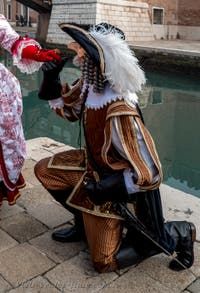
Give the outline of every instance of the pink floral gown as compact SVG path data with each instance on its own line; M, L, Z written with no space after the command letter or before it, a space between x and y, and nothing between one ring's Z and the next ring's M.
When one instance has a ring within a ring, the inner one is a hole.
M15 76L2 64L0 62L0 206L3 200L7 200L10 205L13 205L20 194L18 189L25 186L25 181L21 173L22 168L25 158L25 139L24 137L21 119L22 111L22 96L19 82ZM11 27L4 16L0 14L0 45L5 49L12 54L13 62L22 72L31 73L39 69L42 63L26 59L21 59L21 53L23 48L28 45L33 44L39 45L35 40L27 38L28 37L21 38Z

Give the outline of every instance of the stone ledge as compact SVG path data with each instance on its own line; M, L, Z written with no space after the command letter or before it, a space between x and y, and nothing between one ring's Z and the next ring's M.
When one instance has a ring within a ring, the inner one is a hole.
M98 0L95 2L102 4L110 4L114 6L122 6L138 8L144 8L148 9L149 5L147 3L139 2L140 1L133 2L122 0L114 0L116 1L110 0Z
M83 1L79 0L79 1L68 0L67 3L67 5L79 5L80 7L83 6L85 7L85 4L110 4L120 6L126 6L140 8L147 8L150 6L146 3L140 2L141 1L132 2L124 0L114 0L116 1L110 0L87 0ZM54 5L61 5L65 4L66 6L66 0L56 0L54 4Z

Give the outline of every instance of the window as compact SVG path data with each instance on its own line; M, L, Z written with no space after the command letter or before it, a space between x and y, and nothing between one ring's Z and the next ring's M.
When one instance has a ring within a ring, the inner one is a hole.
M153 8L153 24L157 24L159 25L163 24L164 13L164 9L162 8Z
M9 2L7 5L7 19L10 20L11 20L11 5Z

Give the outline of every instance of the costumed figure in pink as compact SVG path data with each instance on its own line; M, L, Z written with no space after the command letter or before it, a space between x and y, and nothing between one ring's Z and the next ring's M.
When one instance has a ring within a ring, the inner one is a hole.
M25 142L21 120L22 110L22 96L19 82L15 76L0 62L0 206L4 200L8 200L9 205L13 205L20 194L19 189L25 186L25 181L21 173L21 171L25 157ZM55 50L51 50L41 49L40 45L36 40L26 37L21 37L10 25L4 16L0 14L0 45L12 55L13 60L13 64L19 68L21 72L29 74L39 70L44 61L48 61L59 60L60 57Z

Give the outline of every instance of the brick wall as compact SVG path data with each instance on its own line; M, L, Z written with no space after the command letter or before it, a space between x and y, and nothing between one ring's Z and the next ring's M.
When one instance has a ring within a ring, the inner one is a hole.
M185 0L140 0L140 1L149 3L149 11L151 22L152 24L152 8L157 7L164 8L164 25L152 25L154 37L156 39L166 38L171 39L177 38L178 35L182 39L196 40L200 40L200 0L189 0L191 1ZM129 1L134 2L133 0Z
M176 25L178 22L178 10L177 12L178 2L180 0L140 0L141 2L145 2L149 4L149 12L151 20L152 23L152 9L153 7L164 8L164 24ZM129 0L133 2L135 1L131 0Z
M74 22L84 24L94 24L105 21L117 26L125 32L128 43L132 44L136 41L145 41L164 38L165 39L174 39L178 37L185 39L200 40L200 0L172 0L140 0L140 2L129 0L82 0L77 1L73 0L53 0L53 8L48 32L47 41L49 42L61 44L66 43L67 39L67 35L61 32L58 26L58 22ZM152 25L152 8L154 7L164 8L164 24L160 25Z
M185 0L179 0L178 15L178 20L179 25L196 26L200 26L200 1L198 0L189 0L191 1Z
M62 33L58 26L58 23L63 22L75 22L81 24L95 24L101 22L108 22L121 28L125 33L127 42L132 43L137 40L152 40L153 38L152 28L148 12L148 4L146 3L137 2L135 3L131 1L119 0L112 1L112 0L96 0L75 1L53 0L53 6L49 28L48 32L47 41L49 42L61 44L66 43L67 37L66 33Z
M16 13L19 17L21 14L25 17L22 12L23 8L23 4L20 3L15 0L11 0L11 17L10 21L14 24L15 24L16 17ZM31 17L31 20L32 24L36 25L38 20L38 13L35 11L29 8L29 17Z
M47 38L47 42L52 43L65 44L68 37L67 34L63 33L60 29L58 25L60 23L67 22L71 22L81 24L95 24L96 18L96 1L90 0L83 1L78 1L78 3L75 2L77 1L70 1L70 0L66 2L65 0L54 0L53 2L53 6L51 14L51 18L50 20L48 34Z
M149 6L145 3L138 3L140 2L135 3L130 1L111 1L99 0L97 3L97 17L96 22L98 23L104 21L108 22L121 28L125 33L127 42L131 44L135 41L151 41L153 38L153 34L149 16L148 11Z
M5 12L5 10L4 1L0 1L0 14L4 14Z
M140 0L141 2L145 2L149 4L150 10L149 11L151 16L152 9L150 8L154 7L152 6L163 7L165 11L165 16L164 23L167 24L175 25L175 24L191 26L200 26L200 1L198 0L146 0ZM130 0L128 1L134 2L134 0Z

